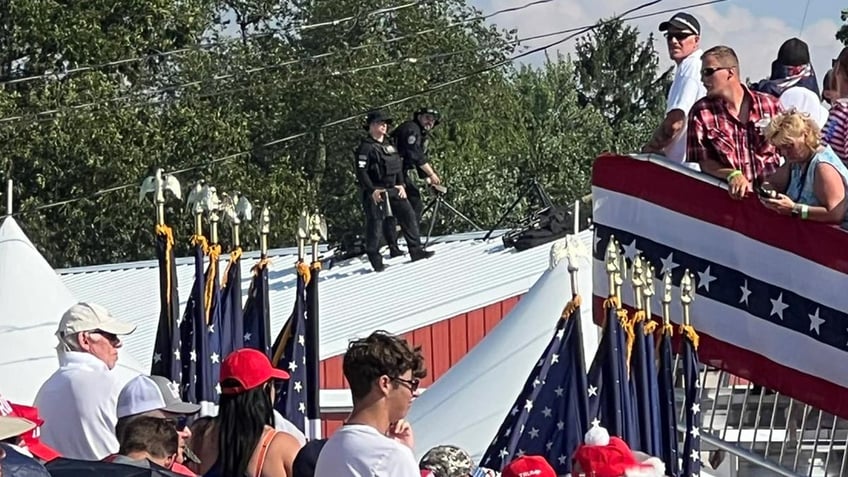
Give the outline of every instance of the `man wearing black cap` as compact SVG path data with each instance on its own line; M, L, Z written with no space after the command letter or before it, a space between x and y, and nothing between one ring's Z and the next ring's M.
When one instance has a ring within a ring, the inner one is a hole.
M440 115L436 109L424 107L413 113L413 118L403 123L390 134L393 139L403 160L403 172L404 186L408 201L415 212L418 224L420 224L423 207L420 191L410 174L413 169L417 170L419 178L426 179L429 185L440 186L441 180L429 163L428 152L429 132L439 123ZM397 236L394 218L387 218L387 224L384 228L385 240L389 244L391 256L400 256L403 252L397 247Z
M386 135L388 125L392 122L391 118L381 111L372 111L367 115L365 128L369 134L362 141L356 151L356 177L361 190L361 198L366 218L365 224L366 230L365 249L373 269L378 272L384 270L382 258L379 252L379 235L385 216L394 216L398 219L413 261L431 257L433 252L424 250L420 241L418 225L414 211L409 203L404 185L403 162L396 148Z
M677 65L675 75L667 97L666 116L655 132L652 138L643 148L643 152L664 155L667 159L677 162L684 162L686 155L686 128L688 112L695 103L707 93L701 81L700 75L701 63L700 37L701 29L700 24L695 17L687 13L678 12L670 20L662 22L659 26L659 30L664 32L670 57Z

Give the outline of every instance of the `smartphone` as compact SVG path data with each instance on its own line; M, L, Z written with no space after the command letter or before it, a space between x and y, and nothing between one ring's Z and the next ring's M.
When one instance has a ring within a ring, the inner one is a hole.
M777 198L777 193L775 190L763 187L762 185L756 186L756 191L759 196L764 198L773 199Z

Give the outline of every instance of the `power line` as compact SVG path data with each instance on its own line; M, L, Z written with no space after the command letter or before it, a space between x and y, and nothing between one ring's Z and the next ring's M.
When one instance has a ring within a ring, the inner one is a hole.
M356 46L343 51L327 52L270 65L253 67L241 72L216 75L211 78L176 84L145 92L149 96L173 92L186 88L205 84L276 69L291 65L328 57L339 54L390 43L436 31L437 29L431 28L387 39L381 42ZM0 125L25 120L37 122L52 121L56 114L77 111L124 101L136 100L138 95L123 96L73 105L21 115L0 118ZM483 50L497 45L485 45L472 49L419 57L406 57L392 61L320 75L296 79L285 84L299 83L305 80L331 77L374 69L452 56L467 52ZM580 31L592 25L577 27L511 40L502 44L509 45ZM268 85L266 83L253 86L227 89L216 92L199 94L194 98L208 98L221 95L245 91ZM548 3L554 0L538 0L523 5L497 11L482 17L491 17L500 14L519 10L544 3ZM119 107L141 107L167 104L170 100L144 100L121 105ZM650 17L679 10L675 8L629 17L628 21ZM711 0L687 6L689 9L723 2L728 0ZM447 25L450 27L469 22L470 19ZM38 118L41 116L52 116L47 118Z
M608 20L604 20L588 26L577 29L574 33L545 45L527 51L445 82L441 83L404 97L392 101L376 107L383 108L402 103L461 82L478 75L497 69L518 59L558 45L605 24L619 20L626 21L639 18L645 18L666 13L670 10L665 10L628 18L623 18L629 14L663 2L665 0L652 0L630 9ZM34 208L13 213L12 216L19 216L84 200L93 199L109 193L139 186L134 182L103 189L88 195L84 196L41 205ZM173 174L181 174L251 154L253 150L248 150L235 153L169 172ZM302 132L268 142L259 147L265 148L291 141L308 135L312 130ZM317 128L321 129L344 123L354 119L361 118L361 113L322 124ZM724 2L729 0L714 0L688 6L688 8Z
M801 36L805 27L806 22L810 5L810 0L807 0L803 13L801 23L799 30L799 36Z
M223 40L197 44L177 49L140 56L121 59L98 64L82 66L62 71L9 79L0 81L0 86L30 82L35 80L59 78L86 71L93 71L133 63L196 51L207 51L217 46L233 43L238 43L242 38L230 38ZM489 14L476 16L462 21L450 24L442 28L450 28L475 21L484 20L505 13L517 11L542 4L549 3L556 0L535 0L519 6L502 9ZM301 32L321 27L336 26L359 18L359 16L348 16L324 22L299 26ZM382 8L365 13L362 17L369 17L393 12L424 3L430 0L420 0L393 7ZM293 33L295 29L291 28L277 32L265 32L247 35L243 38L252 39L268 37L276 34ZM432 28L417 33L419 34L430 33L440 29ZM397 39L408 38L404 36ZM391 41L399 41L395 39Z
M207 79L175 84L139 93L148 96L174 92L180 89L202 85L209 82L216 82L242 75L249 75L263 71L267 71L306 62L387 44L454 27L480 20L484 20L504 13L518 11L534 6L555 1L553 0L535 0L519 6L503 9L487 14L452 23L440 28L430 28L411 33L390 38L379 42L360 45L343 50L321 53L302 58L293 59L271 65L252 67L244 71L236 73L219 74ZM37 122L53 119L47 118L40 119L40 116L50 116L64 112L70 112L107 104L137 99L140 94L134 94L45 110L35 113L22 114L0 118L0 124L6 124L26 120ZM130 107L161 104L166 101L143 101L128 105ZM512 44L522 40L513 40L505 44ZM385 9L374 12L385 13ZM202 95L208 97L211 95Z

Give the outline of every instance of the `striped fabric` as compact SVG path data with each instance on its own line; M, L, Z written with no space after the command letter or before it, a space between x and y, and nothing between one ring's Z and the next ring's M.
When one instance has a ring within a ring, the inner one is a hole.
M848 161L848 99L840 99L835 102L831 108L827 122L822 131L824 142L830 145L839 158L844 162Z

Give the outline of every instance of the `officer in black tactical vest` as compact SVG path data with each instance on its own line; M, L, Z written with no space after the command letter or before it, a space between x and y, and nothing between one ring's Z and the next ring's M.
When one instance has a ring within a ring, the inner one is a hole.
M413 114L413 118L403 123L390 134L393 138L403 160L403 176L406 193L409 202L416 214L416 222L420 224L423 208L420 190L411 176L412 171L416 170L419 178L424 179L432 186L439 186L442 182L429 162L428 154L429 132L440 122L440 115L438 111L432 108L421 108ZM392 256L403 254L397 246L397 235L395 222L394 218L388 218L383 229L386 241L389 245Z
M434 254L430 251L425 251L420 241L418 222L415 213L408 200L404 184L403 161L391 140L386 134L388 125L393 120L381 111L372 111L367 115L365 127L369 134L362 140L355 153L356 169L356 177L361 190L361 199L365 215L366 238L365 249L373 269L378 272L384 270L383 260L379 252L379 236L385 217L395 217L401 226L412 261L428 258Z

